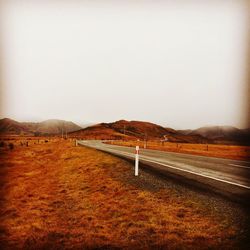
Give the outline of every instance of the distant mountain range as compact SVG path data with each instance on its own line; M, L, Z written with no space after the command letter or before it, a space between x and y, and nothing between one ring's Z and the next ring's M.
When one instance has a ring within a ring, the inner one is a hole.
M82 129L83 128L70 121L58 120L54 119L48 120L41 122L18 122L8 118L5 118L0 120L0 135L45 135L52 135L63 134Z
M31 122L19 122L6 118L0 120L0 135L44 135L42 136L51 135L59 135L67 133L69 137L88 139L116 139L133 140L137 139L144 140L155 140L153 139L172 142L195 143L207 143L230 144L250 144L250 129L240 129L228 126L215 126L203 127L193 130L175 130L171 128L166 128L159 125L148 122L119 120L111 123L101 123L83 128L70 121L58 120L53 119L35 123Z

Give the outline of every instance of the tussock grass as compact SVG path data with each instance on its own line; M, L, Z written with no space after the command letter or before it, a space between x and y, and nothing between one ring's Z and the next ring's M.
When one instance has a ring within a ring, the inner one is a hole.
M141 187L135 183L140 181L140 177L129 182L124 179L131 171L131 178L135 178L130 164L125 161L95 150L82 147L74 147L74 141L59 140L41 144L33 144L29 147L17 146L11 151L6 148L1 149L1 163L0 167L1 181L1 245L7 249L23 248L28 249L61 249L65 248L100 249L215 249L223 246L224 249L235 249L235 239L238 229L225 223L214 217L198 204L179 196L170 190L162 189L151 191Z

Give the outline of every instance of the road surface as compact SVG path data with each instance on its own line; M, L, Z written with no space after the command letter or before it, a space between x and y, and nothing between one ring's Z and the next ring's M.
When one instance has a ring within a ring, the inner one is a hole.
M202 188L206 188L225 195L236 200L247 202L249 201L250 193L250 162L218 158L208 157L186 154L177 153L145 149L140 149L140 164L161 175L164 176L175 178L180 181ZM131 160L134 160L135 156L135 148L105 144L102 141L90 140L88 141L78 141L78 144L100 150L124 158Z

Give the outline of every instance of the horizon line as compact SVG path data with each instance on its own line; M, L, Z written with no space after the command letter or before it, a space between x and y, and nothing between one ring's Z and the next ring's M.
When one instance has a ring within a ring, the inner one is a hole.
M7 117L0 116L0 120L7 119L22 123L24 122L31 123L39 123L52 120L70 122L74 123L77 125L81 127L86 125L90 126L99 124L104 123L112 123L120 121L125 121L130 122L134 121L141 122L146 122L161 126L162 127L167 128L171 128L177 130L194 130L207 127L230 127L238 129L249 129L250 127L243 127L241 128L237 126L231 125L220 125L222 124L211 125L207 124L207 125L198 126L192 129L193 128L187 128L181 129L169 126L166 125L161 123L153 122L146 120L137 120L131 119L133 120L125 119L118 119L114 121L104 122L105 121L87 122L79 122L72 119L52 118L47 119L31 120L15 119Z

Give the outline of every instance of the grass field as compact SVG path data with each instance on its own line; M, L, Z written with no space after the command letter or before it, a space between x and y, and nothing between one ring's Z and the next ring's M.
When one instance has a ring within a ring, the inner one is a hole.
M52 139L36 141L31 139L28 147L24 142L22 146L20 140L14 142L14 148L10 149L7 145L0 148L1 200L0 234L1 238L0 245L5 249L62 249L66 248L73 249L204 249L236 249L239 243L236 239L240 229L221 219L214 213L209 212L206 208L197 202L189 200L170 189L148 189L139 184L144 181L138 177L134 177L130 164L125 161L95 150L82 147L75 147L74 142L69 140Z
M147 144L143 141L124 141L116 141L106 142L108 143L116 145L135 147L138 144L142 150L146 144L146 149L152 149L165 151L192 154L206 156L234 159L237 160L250 160L250 146L227 145L209 144L202 144L180 143L165 142L155 141L147 141Z

